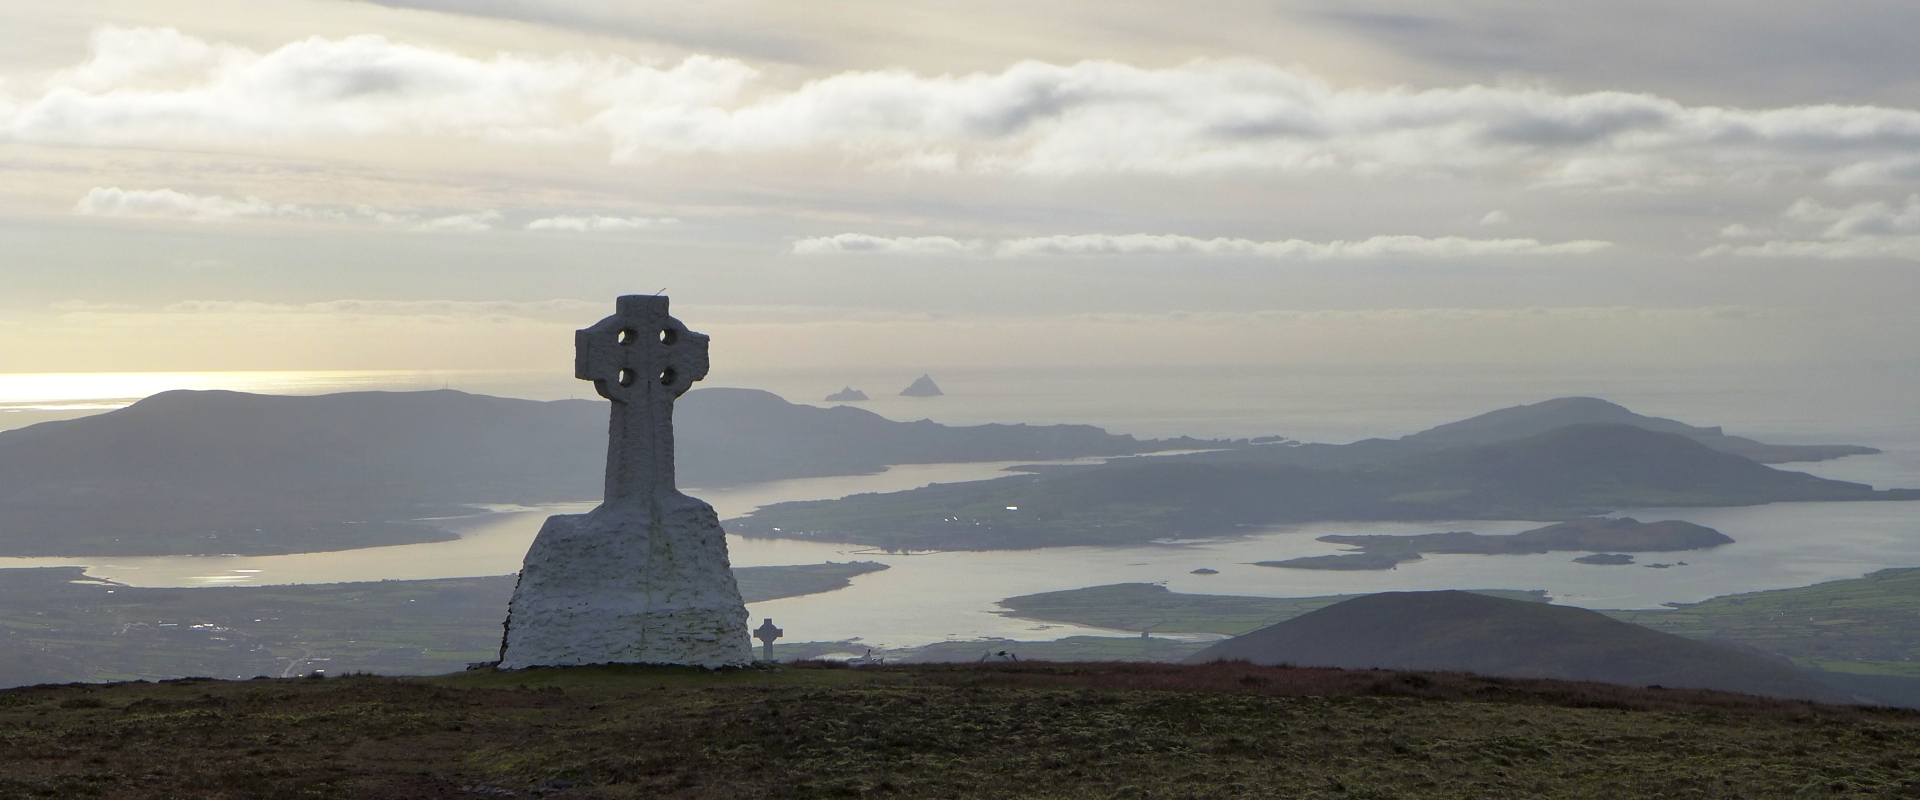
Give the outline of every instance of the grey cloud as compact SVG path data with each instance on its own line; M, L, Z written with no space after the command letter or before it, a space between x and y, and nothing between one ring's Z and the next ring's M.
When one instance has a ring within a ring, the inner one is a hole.
M817 49L791 31L784 35L759 33L736 18L733 24L715 24L710 20L700 20L685 8L676 9L616 0L348 0L373 5L518 21L607 35L618 35L668 43L695 50L714 51L785 63L808 63L818 60Z
M1851 0L1839 4L1741 0L1566 0L1549 4L1509 0L1440 4L1410 0L1361 0L1330 7L1320 0L1305 0L1286 8L1311 13L1341 29L1421 60L1489 78L1498 73L1521 73L1578 89L1623 88L1658 92L1696 102L1765 106L1786 103L1869 102L1920 103L1920 49L1912 45L1912 32L1920 29L1920 6L1906 0Z
M937 256L960 255L977 252L981 249L981 243L976 241L964 241L944 236L902 237L885 237L853 233L845 233L832 236L812 237L794 241L788 252L798 255L872 254L897 255L933 255Z
M903 70L847 71L782 90L741 60L693 55L667 68L575 53L543 58L502 53L486 60L372 36L303 39L264 53L202 42L169 30L107 30L96 36L93 57L72 72L89 79L56 81L37 96L0 97L0 139L54 145L167 145L197 147L348 138L442 136L524 146L609 146L615 162L643 162L674 154L803 153L836 149L866 164L980 173L1197 175L1247 171L1338 171L1478 174L1539 183L1613 185L1696 183L1756 170L1832 174L1910 159L1920 145L1920 111L1877 106L1792 106L1755 110L1687 105L1657 95L1610 92L1567 94L1540 89L1473 85L1420 91L1337 87L1308 74L1247 60L1198 61L1171 68L1146 68L1112 61L1022 62L997 72L926 76ZM141 65L176 65L199 59L201 76L156 86ZM101 63L136 65L107 71Z
M274 219L351 224L407 225L414 231L480 232L489 230L503 217L498 211L490 210L460 213L421 220L409 214L389 212L369 206L322 206L275 203L253 196L235 200L216 195L196 195L167 188L125 190L118 187L94 187L75 204L73 213L86 216L172 219L206 223L258 219Z
M1844 208L1827 206L1811 198L1801 198L1780 214L1784 219L1803 225L1826 225L1818 234L1820 241L1778 239L1754 245L1718 245L1701 252L1701 256L1729 255L1768 258L1861 259L1883 259L1920 260L1920 193L1907 197L1904 207L1880 201L1863 202ZM1721 232L1730 238L1766 233L1735 223Z
M1886 160L1862 162L1836 170L1827 178L1830 183L1842 186L1858 186L1920 183L1920 158L1895 158Z
M1830 224L1821 234L1827 238L1848 238L1883 235L1920 234L1920 194L1908 196L1904 207L1898 207L1883 201L1864 202L1845 208L1828 207L1810 198L1802 198L1783 212L1783 216L1796 221Z

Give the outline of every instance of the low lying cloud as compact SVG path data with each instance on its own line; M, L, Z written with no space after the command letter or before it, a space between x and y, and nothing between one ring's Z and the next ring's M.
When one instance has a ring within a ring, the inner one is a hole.
M563 215L537 219L526 224L525 230L540 231L594 232L633 230L674 226L680 224L680 219L667 217L658 218L591 216L567 216Z
M963 241L944 236L914 237L883 237L852 233L845 233L832 236L801 239L791 244L790 253L801 255L864 254L913 255L962 255L980 252L983 246L980 241Z
M1836 169L1828 177L1828 182L1841 186L1906 185L1920 183L1920 158L1907 157L1859 162Z
M1454 236L1434 238L1405 235L1375 236L1364 240L1319 242L1294 239L1271 241L1221 238L1205 239L1175 235L1133 234L1121 235L1091 234L1026 238L1002 242L994 252L1003 257L1047 255L1169 255L1250 256L1281 259L1336 260L1388 257L1439 258L1502 255L1569 255L1593 253L1611 246L1609 242L1590 240L1545 244L1533 239L1472 239Z
M1845 238L1880 235L1920 234L1920 193L1908 197L1903 207L1884 202L1865 202L1844 208L1829 207L1809 198L1801 198L1782 213L1785 218L1799 222L1830 223L1821 235L1826 238Z
M1703 257L1726 255L1769 258L1876 259L1920 260L1920 194L1908 196L1903 206L1881 201L1865 202L1846 207L1830 207L1810 198L1802 198L1785 209L1780 216L1791 223L1803 226L1824 225L1816 240L1774 240L1752 245L1718 245L1700 252ZM1730 237L1765 235L1773 231L1759 230L1737 223L1722 230L1722 235Z
M1814 175L1841 183L1920 182L1920 110L1863 105L1820 105L1751 110L1686 104L1651 94L1620 92L1566 94L1535 88L1468 86L1420 90L1335 87L1309 74L1247 60L1213 60L1155 69L1108 61L1020 62L998 72L926 76L902 70L847 71L788 87L770 85L757 69L739 60L697 55L666 67L591 55L473 57L373 36L303 39L266 52L198 39L169 29L104 29L94 36L89 58L24 96L0 95L0 140L56 145L251 146L280 141L383 137L454 137L523 146L605 146L615 161L641 162L679 154L838 152L865 166L957 172L1065 175L1108 173L1199 174L1254 170L1493 174L1533 183L1610 185L1737 180L1776 174Z
M445 216L424 220L411 226L413 230L427 232L445 231L452 232L485 232L493 229L493 225L504 217L497 211L488 210Z
M499 211L487 210L421 219L412 215L390 212L364 205L350 207L320 206L273 203L253 196L232 200L216 195L196 195L167 188L126 190L118 187L94 187L75 204L74 213L93 216L132 217L186 220L196 222L224 222L252 218L269 218L403 226L416 231L480 232L489 230L504 217Z
M1609 242L1584 239L1547 245L1532 239L1472 239L1460 237L1377 236L1362 240L1317 242L1296 239L1269 241L1156 234L1093 234L1032 237L1001 241L990 247L981 241L963 241L944 236L891 238L847 233L834 236L803 239L792 244L791 253L806 255L870 253L896 255L950 255L991 254L998 257L1178 255L1207 256L1233 256L1307 260L1349 260L1388 257L1429 258L1516 255L1576 255L1596 252L1611 246Z
M82 215L171 218L207 222L231 220L246 217L278 217L315 218L317 210L290 205L276 205L252 196L233 201L220 196L198 196L169 189L145 190L124 190L117 187L94 187L75 205L74 212Z
M441 318L460 317L493 318L568 319L605 310L605 302L560 299L536 301L386 300L343 299L313 303L293 304L250 301L196 300L175 302L158 309L163 314L270 315L340 314L363 316L415 316ZM85 307L56 304L55 309L65 311L124 311L153 312L121 305L110 307L92 305Z
M1777 240L1755 245L1717 245L1701 252L1702 257L1726 255L1767 258L1807 258L1833 260L1872 259L1895 259L1920 261L1920 236L1878 237L1838 241L1793 241Z

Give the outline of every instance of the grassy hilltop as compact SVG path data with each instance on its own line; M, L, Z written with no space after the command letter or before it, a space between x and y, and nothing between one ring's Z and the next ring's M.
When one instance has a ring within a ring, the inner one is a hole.
M31 687L0 692L0 797L408 798L1055 797L1524 798L1902 796L1920 792L1920 714L1767 700L1737 695L1433 674L1251 667L1083 664L924 666L859 670L792 667L710 674L688 669L619 667L467 673L433 678L372 677Z

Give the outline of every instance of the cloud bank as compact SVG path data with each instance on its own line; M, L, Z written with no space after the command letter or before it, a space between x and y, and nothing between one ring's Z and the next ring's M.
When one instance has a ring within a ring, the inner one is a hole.
M1001 243L995 253L1007 257L1042 255L1169 255L1252 256L1281 259L1337 260L1391 257L1440 258L1504 255L1571 255L1591 253L1612 246L1607 242L1587 239L1546 245L1534 239L1472 239L1454 236L1433 238L1405 235L1383 235L1355 241L1314 242L1296 239L1272 241L1221 238L1205 239L1175 235L1132 234L1120 235L1092 234L1015 239Z
M945 236L891 238L851 233L803 239L792 244L791 252L800 255L869 254L906 255L964 255L986 253L999 257L1178 255L1205 256L1234 256L1302 260L1352 260L1389 257L1412 258L1449 258L1516 255L1578 255L1596 252L1612 246L1608 241L1584 240L1545 244L1533 239L1473 239L1460 237L1376 236L1364 240L1316 242L1294 239L1271 241L1155 234L1087 234L1021 238L1001 241L989 248L985 242L956 240Z
M117 187L94 187L75 205L74 212L82 215L172 218L206 222L223 221L246 217L275 217L312 218L331 215L321 210L291 205L276 205L252 196L237 200L229 200L220 196L198 196L164 188L155 190L124 190Z
M596 232L632 230L680 225L681 220L674 218L619 217L599 216L572 216L560 215L533 220L525 225L525 230L537 231Z
M1489 174L1538 183L1613 185L1757 179L1787 174L1851 183L1919 182L1920 111L1868 105L1815 105L1762 109L1691 106L1652 94L1617 92L1569 94L1534 88L1470 86L1422 90L1338 88L1307 74L1253 61L1200 61L1158 70L1107 61L1055 64L1027 61L996 72L927 76L900 70L847 71L790 87L772 85L757 69L739 60L695 55L669 67L593 55L475 57L371 36L303 39L266 52L189 37L169 29L103 29L94 37L88 59L23 95L0 95L0 140L71 146L255 147L283 142L379 137L451 137L527 146L597 146L624 163L688 154L832 153L870 166L1052 175L1119 173L1180 174L1341 170L1358 173Z
M1810 198L1802 198L1785 209L1781 217L1800 226L1824 225L1817 240L1777 239L1754 245L1717 245L1700 252L1701 256L1729 255L1768 258L1809 258L1835 260L1881 258L1920 260L1920 194L1908 196L1903 207L1882 201L1865 202L1842 208L1827 206ZM1752 229L1742 224L1733 224L1722 231L1725 236L1764 235L1770 231Z
M963 241L943 236L917 237L883 237L853 233L844 233L833 236L805 238L794 242L789 249L791 253L801 255L863 254L914 255L962 255L980 252L983 245L978 241Z

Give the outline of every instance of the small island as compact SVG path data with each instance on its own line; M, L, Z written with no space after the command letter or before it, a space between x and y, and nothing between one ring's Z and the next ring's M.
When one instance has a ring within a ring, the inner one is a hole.
M900 392L900 396L915 397L932 397L943 396L944 392L937 386L928 374L924 374Z
M1257 566L1338 571L1383 570L1396 568L1399 563L1422 560L1422 556L1414 552L1368 552L1304 557L1275 561L1253 562Z
M1357 547L1358 552L1254 563L1259 566L1328 570L1385 570L1406 562L1420 560L1423 554L1540 554L1557 551L1592 551L1663 552L1708 549L1735 541L1716 530L1688 522L1674 520L1647 523L1625 518L1585 518L1555 524L1513 535L1483 535L1464 531L1413 535L1333 535L1318 537L1318 541ZM1632 564L1632 556L1602 553L1574 560L1588 564Z
M1594 565L1629 565L1634 563L1634 556L1625 554L1596 553L1571 559L1575 563Z
M861 390L849 386L827 396L823 400L830 402L856 402L869 400L868 396Z

